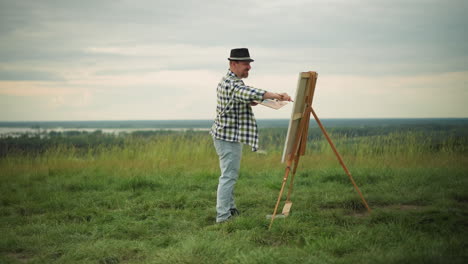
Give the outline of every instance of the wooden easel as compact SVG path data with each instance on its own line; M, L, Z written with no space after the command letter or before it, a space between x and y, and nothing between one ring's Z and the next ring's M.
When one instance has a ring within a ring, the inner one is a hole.
M299 163L300 156L305 154L309 126L310 116L311 112L330 145L344 170L349 177L354 187L360 196L363 203L369 212L371 212L371 210L342 159L335 146L312 107L312 101L315 89L317 78L317 72L310 72L302 73L302 76L308 75L309 81L309 85L304 100L304 109L302 113L296 113L293 115L293 119L301 119L295 136L291 153L287 157L285 173L279 195L270 221L269 229L271 229L274 220L282 197L287 180L291 171L291 167L293 167L292 172L292 176L289 185L286 201L281 215L285 217L289 215L289 212L292 205L290 198L293 188L294 177Z

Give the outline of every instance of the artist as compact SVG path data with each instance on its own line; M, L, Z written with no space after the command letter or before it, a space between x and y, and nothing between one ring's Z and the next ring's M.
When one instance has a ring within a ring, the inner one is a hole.
M214 140L214 145L220 161L221 177L220 175L217 193L217 203L216 208L217 212L216 223L224 222L239 214L234 201L234 187L237 181L240 167L240 163L242 152L242 144L249 144L255 152L258 148L258 134L256 121L251 107L256 105L255 101L260 101L266 99L276 99L282 101L291 101L291 97L286 93L274 93L245 85L241 79L248 77L251 67L250 63L254 61L251 57L247 48L231 49L229 60L229 70L219 83L217 87L217 114L210 132Z

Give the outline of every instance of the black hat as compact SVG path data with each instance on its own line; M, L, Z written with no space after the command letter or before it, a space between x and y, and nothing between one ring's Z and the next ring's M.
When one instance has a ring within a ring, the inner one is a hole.
M249 52L247 48L235 48L237 49L232 49L230 53L230 58L229 56L228 60L233 61L246 61L253 62L254 60L250 58L250 56Z

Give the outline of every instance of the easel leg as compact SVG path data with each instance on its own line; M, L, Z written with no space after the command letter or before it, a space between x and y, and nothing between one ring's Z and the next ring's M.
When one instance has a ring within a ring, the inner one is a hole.
M310 121L310 112L306 109L300 122L299 127L296 133L296 137L295 141L293 145L293 150L295 154L291 154L288 159L285 177L283 178L283 182L271 220L269 228L270 229L272 225L275 218L284 189L287 180L291 169L292 163L294 159L294 166L293 173L289 188L286 202L285 207L283 210L285 213L289 213L289 210L291 206L290 198L291 192L292 194L293 182L294 176L299 162L299 158L301 154L301 152L305 151L305 144L307 139L308 131L308 118Z
M291 160L292 159L289 159L287 165L287 166L283 180L281 189L276 203L269 227L270 230L275 218L279 204L281 200L282 195L290 172Z
M291 178L289 185L289 187L286 200L286 204L288 204L287 209L285 204L285 208L283 210L283 214L287 216L289 213L290 209L292 205L290 198L290 197L292 193L294 181L295 176L299 161L300 155L296 155L294 162Z

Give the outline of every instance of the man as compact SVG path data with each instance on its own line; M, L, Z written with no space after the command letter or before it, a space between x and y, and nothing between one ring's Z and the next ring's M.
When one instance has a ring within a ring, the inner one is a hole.
M258 135L256 121L251 106L257 105L253 100L260 101L266 99L275 99L283 101L291 101L290 95L284 93L278 94L245 85L241 78L247 78L251 67L250 63L254 61L250 57L249 52L247 48L239 48L237 49L232 49L229 58L229 70L219 83L217 87L217 114L210 132L213 138L216 151L219 157L221 173L217 191L217 203L216 207L217 213L216 222L220 223L226 221L232 217L239 214L234 201L234 187L238 178L242 149L242 144L249 144L255 152L258 148Z

